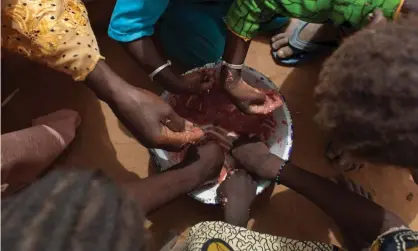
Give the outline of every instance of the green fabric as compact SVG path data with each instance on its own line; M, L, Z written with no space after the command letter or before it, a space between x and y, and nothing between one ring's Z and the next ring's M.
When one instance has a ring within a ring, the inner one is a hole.
M215 2L193 2L190 0L177 0L171 2L160 19L156 31L156 35L159 39L165 56L174 62L179 63L182 67L182 69L187 70L202 66L208 63L212 63L217 61L221 58L224 51L227 29L223 20L232 4L232 0L218 0ZM261 31L267 31L277 30L287 23L288 18L279 17L263 25ZM195 1L206 1L204 0L192 0Z
M307 22L318 23L322 23L330 21L337 25L348 23L354 27L359 28L368 22L368 15L376 9L381 9L387 18L392 19L401 1L402 0L235 0L228 12L225 20L228 28L238 35L249 40L256 34L260 27L260 24L267 22L276 16L283 16L300 19Z

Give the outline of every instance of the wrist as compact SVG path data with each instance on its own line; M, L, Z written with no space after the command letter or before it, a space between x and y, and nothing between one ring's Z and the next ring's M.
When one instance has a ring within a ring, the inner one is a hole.
M170 67L167 67L164 69L155 76L154 77L154 82L155 82L163 86L164 88L173 93L179 93L184 92L184 80L183 76L178 74L174 73Z
M266 160L262 164L264 172L263 176L265 177L262 177L272 181L276 181L277 176L279 173L281 168L284 163L284 161L275 155L270 153L266 156Z
M106 102L110 102L114 100L118 93L120 93L123 88L128 84L115 73L112 70L103 60L99 60L95 67L93 71L88 75L86 84L100 99Z
M232 87L238 84L241 76L241 70L237 69L231 69L226 66L222 66L220 75L221 77L221 85L225 88L227 89Z
M297 173L299 169L300 168L291 163L289 163L284 166L284 167L280 172L280 180L281 184L288 187L292 187L292 183L293 184L295 179L297 179Z

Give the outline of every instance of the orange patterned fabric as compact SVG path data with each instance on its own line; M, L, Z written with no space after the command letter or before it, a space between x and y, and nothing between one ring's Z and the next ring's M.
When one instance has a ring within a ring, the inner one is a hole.
M33 60L43 63L52 68L70 75L77 81L84 80L89 73L93 70L98 60L103 58L100 54L99 48L94 34L90 25L87 12L83 3L79 0L2 0L2 20L1 37L2 47L9 50L25 56Z

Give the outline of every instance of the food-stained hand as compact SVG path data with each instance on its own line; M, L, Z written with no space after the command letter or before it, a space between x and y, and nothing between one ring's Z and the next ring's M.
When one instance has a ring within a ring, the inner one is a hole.
M226 91L229 95L231 97L231 101L243 112L247 114L266 114L270 113L282 105L283 103L279 93L274 90L270 89L266 91L260 90L251 86L243 80L239 71L227 69L222 69L221 74L221 83Z
M214 84L215 84L216 80L215 73L215 69L210 69L204 68L182 76L182 80L184 84L184 88L188 91L194 93L199 93L211 89Z
M261 178L270 180L274 179L277 175L280 168L284 161L278 157L270 153L269 149L265 143L261 141L257 138L253 137L254 138L242 138L236 141L231 151L232 155L238 163L250 173L255 174Z
M119 108L124 115L124 123L130 130L138 132L137 134L141 136L141 143L148 147L160 148L173 150L177 150L190 143L198 140L205 135L202 130L183 118L176 114L173 109L158 96L150 92L130 85L126 85L127 90L124 90L118 97L120 104ZM127 121L135 121L136 126L134 127Z
M206 181L214 179L219 176L220 172L225 160L225 157L222 148L218 144L214 143L210 143L197 147L193 146L189 148L184 161L190 162L194 162L196 165L189 165L185 168L190 168L190 172L194 172L196 177L199 179L199 183L202 184Z

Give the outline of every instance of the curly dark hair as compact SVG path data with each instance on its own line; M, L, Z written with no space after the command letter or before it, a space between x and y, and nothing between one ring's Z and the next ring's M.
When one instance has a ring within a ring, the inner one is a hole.
M79 250L87 251L100 250L136 251L144 249L144 219L136 202L132 201L109 180L99 173L85 170L67 169L53 171L15 196L3 200L1 204L1 248L5 250L35 250L50 251Z
M326 62L320 75L320 82L316 89L316 96L318 103L319 111L316 117L318 123L330 131L332 139L337 141L340 147L354 156L372 163L396 165L406 167L418 167L418 20L417 15L406 19L363 29L345 41Z

